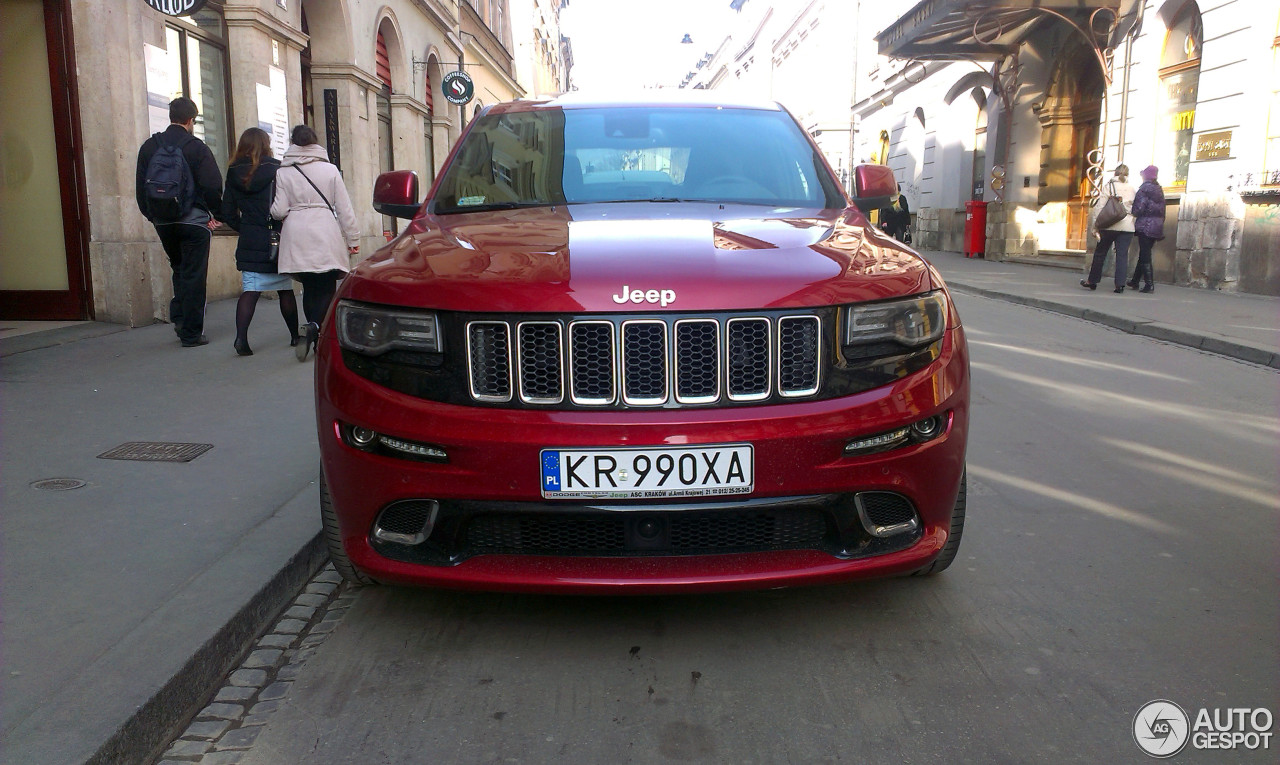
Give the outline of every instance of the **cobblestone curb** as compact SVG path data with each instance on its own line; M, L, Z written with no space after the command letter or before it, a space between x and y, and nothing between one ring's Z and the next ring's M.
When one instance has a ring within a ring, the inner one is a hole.
M268 631L259 638L239 666L227 675L222 686L182 733L164 752L156 765L237 765L248 752L271 715L281 705L303 665L338 624L356 597L355 593L347 590L332 564L328 564L313 578Z

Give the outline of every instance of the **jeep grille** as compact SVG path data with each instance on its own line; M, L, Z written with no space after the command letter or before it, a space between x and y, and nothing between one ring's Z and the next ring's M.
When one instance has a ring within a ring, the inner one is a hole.
M817 315L716 317L633 319L539 320L514 323L500 320L473 321L466 325L471 395L476 401L497 402L510 401L515 397L527 404L559 404L567 397L577 407L618 405L646 406L711 404L724 400L736 402L763 401L774 395L796 397L816 395L820 385L821 325Z

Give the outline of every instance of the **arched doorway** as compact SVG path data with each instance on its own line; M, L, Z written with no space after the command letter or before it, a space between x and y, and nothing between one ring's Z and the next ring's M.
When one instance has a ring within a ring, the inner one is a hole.
M1088 178L1089 154L1098 147L1099 127L1105 83L1096 55L1092 49L1073 35L1062 43L1060 53L1052 68L1046 97L1039 111L1039 120L1042 126L1042 149L1037 200L1041 208L1051 205L1056 208L1065 203L1065 216L1056 218L1065 229L1056 235L1045 230L1043 240L1052 241L1060 238L1067 250L1084 250L1087 243L1090 192Z

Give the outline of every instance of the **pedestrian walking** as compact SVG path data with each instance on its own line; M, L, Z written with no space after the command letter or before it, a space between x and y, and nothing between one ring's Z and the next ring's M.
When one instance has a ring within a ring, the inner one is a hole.
M911 221L909 205L905 196L900 193L894 203L881 209L880 213L881 229L904 244L912 243L909 230Z
M1129 288L1138 289L1140 280L1144 283L1140 291L1144 293L1152 293L1154 289L1154 281L1152 259L1152 249L1154 242L1164 238L1164 226L1166 211L1163 190L1157 180L1158 168L1152 164L1140 172L1143 182L1136 192L1132 210L1135 221L1135 231L1139 245L1137 266L1128 284Z
M199 109L191 99L179 96L169 104L170 125L165 131L152 135L139 149L136 173L136 200L141 212L154 226L171 266L173 294L169 308L169 318L183 347L194 347L209 343L203 332L206 297L208 261L212 231L221 226L213 211L220 211L223 183L217 162L207 145L192 134Z
M295 351L300 362L315 348L321 322L328 310L339 280L350 269L350 257L358 252L358 228L353 208L338 168L331 163L324 147L319 145L315 130L305 125L298 125L292 131L292 144L286 152L276 178L276 195L271 207L272 216L283 221L280 243L278 270L296 277L303 286L303 310L307 322Z
M270 136L260 128L248 128L241 136L228 168L221 212L222 220L240 234L235 254L237 268L242 272L242 291L236 308L236 336L232 344L237 354L245 356L254 354L248 342L248 329L261 293L265 291L276 291L279 298L280 309L290 336L290 344L296 347L299 341L297 304L291 277L278 273L276 248L272 239L278 236L278 223L269 216L279 161L272 156Z
M1109 249L1114 245L1116 253L1114 275L1115 293L1123 293L1126 285L1128 249L1134 235L1134 219L1131 212L1136 190L1127 180L1129 172L1127 165L1121 164L1115 168L1114 176L1103 190L1106 196L1119 198L1125 214L1115 222L1104 226L1099 226L1097 231L1099 238L1093 257L1088 277L1080 281L1081 286L1094 291L1101 278L1103 268Z

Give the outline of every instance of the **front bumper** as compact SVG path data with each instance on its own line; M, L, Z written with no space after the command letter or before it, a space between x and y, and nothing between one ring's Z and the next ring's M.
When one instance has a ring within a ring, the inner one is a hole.
M381 387L347 370L331 335L322 339L317 360L317 412L323 471L350 563L369 576L385 582L485 590L579 592L602 590L643 593L740 589L820 583L905 573L927 566L945 545L964 464L968 417L968 362L962 328L947 331L938 359L924 369L881 388L833 399L730 409L591 411L514 410L461 406L424 400ZM745 443L755 447L755 490L740 499L596 502L542 499L539 454L542 449ZM583 546L504 548L502 544L478 544L469 530L478 518L488 523L552 520L616 525L625 538L640 517L670 525L686 514L714 518L723 513L758 518L760 505L782 515L813 511L825 525L821 534L788 536L781 548L754 537L736 544L669 548ZM869 543L849 511L858 492L886 492L904 498L919 516L911 534ZM371 536L378 515L394 503L430 499L439 504L439 517L430 541L420 546L389 545ZM444 447L448 463L419 462L365 452L348 445L340 436L338 423L363 427L401 439ZM936 414L946 415L946 433L931 441L864 456L846 456L842 450L850 440L888 431Z

